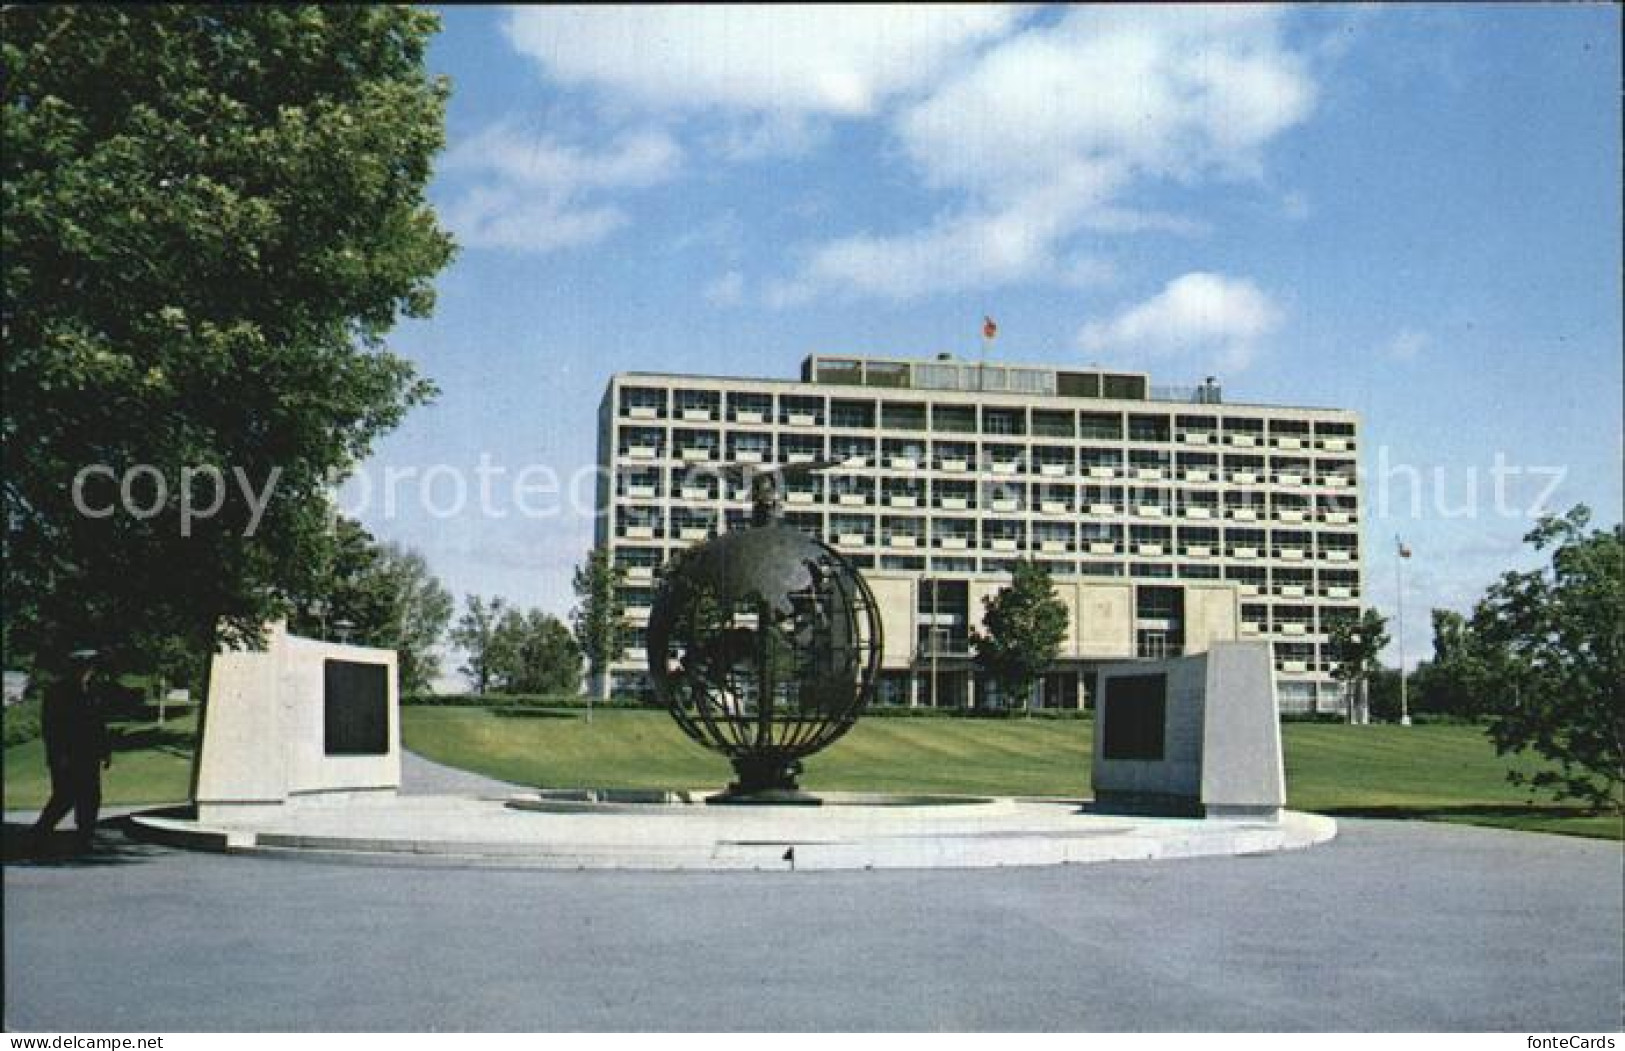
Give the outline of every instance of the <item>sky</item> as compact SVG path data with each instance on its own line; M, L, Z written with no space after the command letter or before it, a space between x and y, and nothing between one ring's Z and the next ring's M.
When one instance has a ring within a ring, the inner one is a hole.
M596 459L597 406L611 372L649 370L793 378L806 354L976 355L984 314L998 320L997 360L1144 370L1171 386L1219 376L1228 401L1335 406L1362 414L1367 603L1396 613L1396 536L1414 552L1404 564L1405 661L1430 653L1429 608L1466 609L1504 569L1534 564L1521 539L1541 513L1586 503L1600 524L1621 518L1621 10L1610 6L1223 7L446 8L428 64L451 81L447 141L428 194L461 251L439 278L434 317L401 325L389 341L441 389L380 444L340 498L377 536L416 547L455 595L495 595L562 615L571 607L570 573L592 542L591 489L571 482Z

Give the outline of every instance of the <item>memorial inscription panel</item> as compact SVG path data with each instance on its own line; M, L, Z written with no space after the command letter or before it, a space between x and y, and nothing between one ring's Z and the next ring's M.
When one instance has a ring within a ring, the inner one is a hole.
M324 674L324 746L326 755L383 755L389 752L388 723L388 666L381 664L329 659L325 661Z
M1109 679L1104 699L1103 753L1106 759L1158 761L1164 759L1167 675L1159 674L1118 676Z

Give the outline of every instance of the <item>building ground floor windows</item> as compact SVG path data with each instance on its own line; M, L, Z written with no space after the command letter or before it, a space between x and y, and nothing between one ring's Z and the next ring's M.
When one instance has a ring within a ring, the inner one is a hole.
M1028 706L1042 710L1092 710L1099 662L1065 661L1042 677L1029 698L1006 697L996 684L976 672L970 661L958 659L949 661L927 662L905 669L882 669L873 704L885 707L919 707L949 709L993 709ZM1340 684L1326 681L1278 678L1277 692L1281 714L1346 714L1346 696ZM655 700L646 670L625 669L612 672L612 690L616 696L638 698L652 704Z

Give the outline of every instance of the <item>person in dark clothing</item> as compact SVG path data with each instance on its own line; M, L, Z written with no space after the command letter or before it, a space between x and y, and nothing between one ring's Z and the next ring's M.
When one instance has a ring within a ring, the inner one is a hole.
M70 809L74 811L77 836L82 849L90 848L101 801L101 771L111 765L111 742L107 730L105 713L96 691L95 652L78 651L71 655L63 674L55 675L45 688L42 701L41 728L52 785L52 794L34 827L36 842L42 843Z

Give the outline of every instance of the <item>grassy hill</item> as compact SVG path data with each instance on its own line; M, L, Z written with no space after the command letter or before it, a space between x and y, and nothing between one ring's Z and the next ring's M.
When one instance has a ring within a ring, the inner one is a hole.
M1505 783L1506 761L1496 756L1479 728L1287 724L1283 729L1290 806L1335 814L1455 821L1617 839L1623 838L1621 820L1528 801L1524 793ZM526 785L601 787L721 787L730 777L726 762L691 743L663 712L599 710L588 724L583 711L505 712L499 709L407 707L402 718L406 747L437 761ZM862 722L830 751L810 759L804 783L811 789L1088 796L1093 725L1081 720L989 720L876 718ZM160 726L150 721L121 724L119 753L104 782L109 805L184 801L188 790L194 722L189 714ZM4 802L7 809L37 809L49 793L42 748L37 740L5 749Z
M1290 806L1323 812L1456 821L1618 839L1623 835L1619 818L1584 815L1575 809L1528 803L1526 794L1505 782L1507 761L1495 755L1482 730L1471 726L1365 726L1286 724L1283 729ZM601 787L719 787L729 779L729 766L686 739L668 717L659 712L599 711L589 725L580 711L556 711L530 717L484 709L407 708L403 726L407 747L438 761L527 785ZM864 721L829 751L809 759L804 784L812 790L860 790L1088 796L1093 723L1073 720L873 719Z

